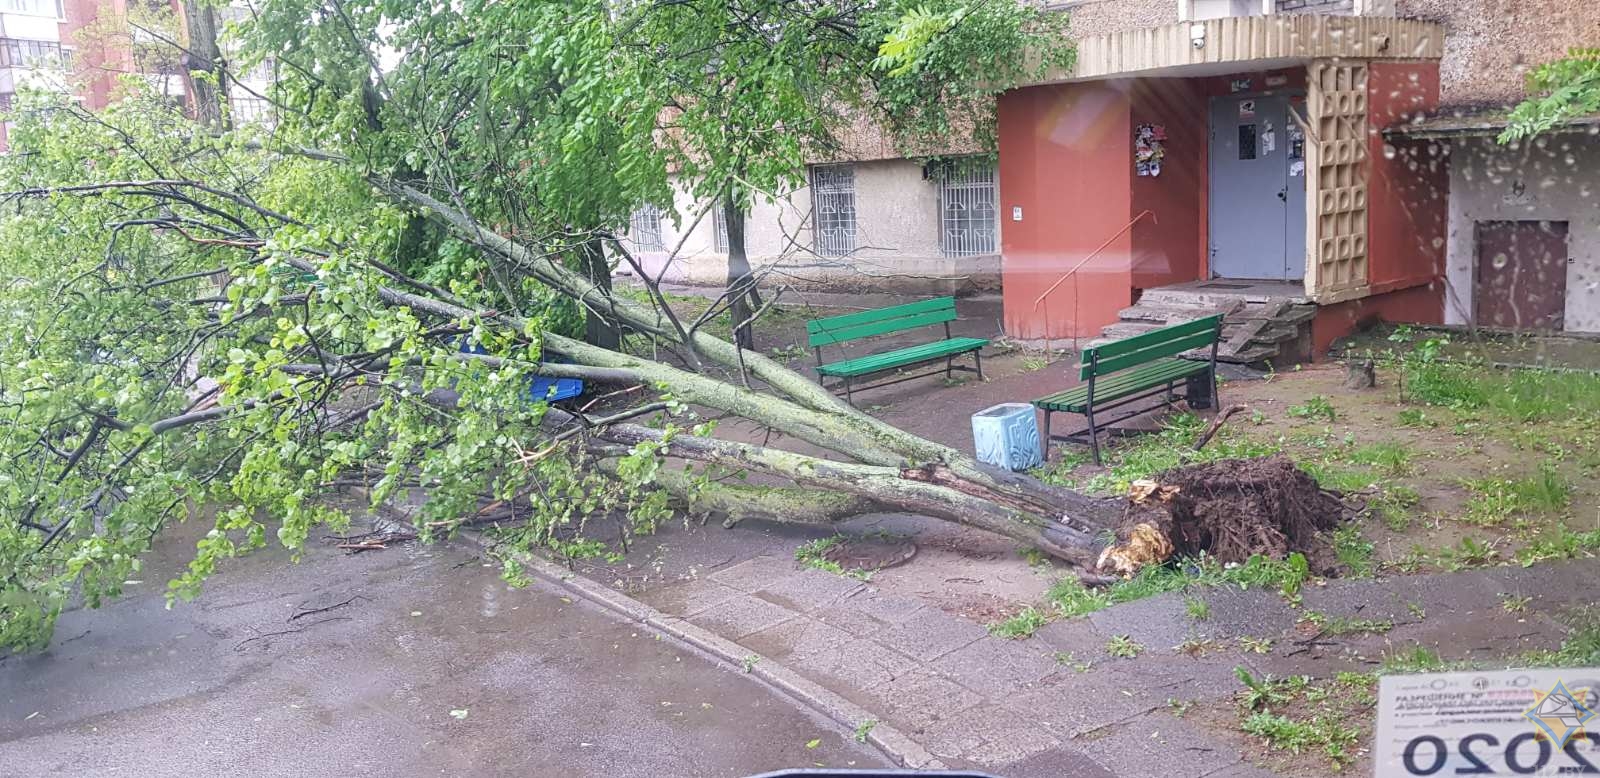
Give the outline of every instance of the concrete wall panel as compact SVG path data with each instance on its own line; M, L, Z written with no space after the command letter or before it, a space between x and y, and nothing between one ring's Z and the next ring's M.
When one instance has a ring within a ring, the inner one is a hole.
M1568 331L1600 332L1600 176L1600 137L1590 134L1551 135L1523 148L1505 148L1486 138L1458 141L1452 152L1451 197L1448 246L1446 322L1463 325L1471 321L1476 255L1475 222L1498 220L1548 220L1569 222L1567 292L1565 326Z
M1595 45L1600 39L1600 4L1591 0L1396 0L1396 13L1401 16L1440 22L1445 28L1444 56L1441 61L1442 101L1447 106L1514 103L1523 96L1525 75L1530 67L1562 56L1569 48Z

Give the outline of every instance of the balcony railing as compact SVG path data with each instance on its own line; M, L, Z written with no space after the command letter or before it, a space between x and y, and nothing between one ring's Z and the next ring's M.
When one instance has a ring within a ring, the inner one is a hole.
M64 48L59 42L10 38L0 38L0 67L27 68L60 68L66 66L70 50Z

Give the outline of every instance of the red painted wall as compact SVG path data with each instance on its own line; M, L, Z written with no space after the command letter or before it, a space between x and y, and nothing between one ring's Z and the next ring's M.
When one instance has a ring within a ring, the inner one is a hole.
M1426 324L1442 324L1444 311L1443 302L1443 279L1425 284L1336 304L1321 306L1312 324L1313 360L1322 360L1334 340L1381 321Z
M1006 93L998 100L1000 197L1001 203L1004 324L1008 336L1030 339L1095 336L1131 303L1133 236L1124 233L1056 289L1036 310L1036 299L1132 219L1130 186L1133 168L1129 81L1101 81L1027 88ZM1022 222L1011 220L1015 207L1023 208Z
M1202 81L1187 79L1141 79L1133 83L1130 94L1131 130L1142 124L1164 125L1168 136L1160 177L1139 177L1131 170L1131 215L1150 209L1156 220L1142 219L1133 229L1131 281L1135 288L1143 289L1199 279L1204 271L1202 265L1207 237L1207 191L1208 105Z
M1447 229L1449 177L1445 149L1440 144L1423 141L1388 143L1381 130L1410 121L1439 105L1439 75L1437 63L1399 63L1374 61L1369 66L1368 99L1369 136L1368 215L1368 279L1376 292L1421 285L1444 276ZM1442 296L1443 284L1434 285Z

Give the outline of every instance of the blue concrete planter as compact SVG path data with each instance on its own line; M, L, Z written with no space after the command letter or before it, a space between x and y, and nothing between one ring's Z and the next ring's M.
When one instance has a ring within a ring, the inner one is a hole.
M1025 470L1042 464L1040 437L1033 405L1026 403L1004 403L980 411L971 417L977 459L983 462L1013 471Z

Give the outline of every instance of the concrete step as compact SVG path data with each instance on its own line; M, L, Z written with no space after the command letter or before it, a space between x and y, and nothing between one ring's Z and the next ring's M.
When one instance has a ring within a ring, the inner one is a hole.
M1302 357L1282 350L1298 351L1305 348L1307 329L1318 308L1299 297L1272 296L1181 286L1145 290L1137 304L1119 312L1119 321L1102 328L1102 338L1090 344L1094 345L1139 335L1155 329L1220 313L1224 315L1218 359L1226 362L1253 364L1286 357L1297 359ZM1192 351L1184 356L1204 358L1210 353L1208 349Z
M1217 313L1215 306L1160 303L1152 303L1142 299L1138 304L1118 312L1121 319L1131 321L1135 320L1156 322L1163 325L1193 320Z

